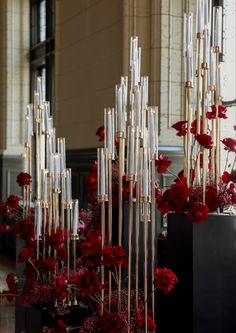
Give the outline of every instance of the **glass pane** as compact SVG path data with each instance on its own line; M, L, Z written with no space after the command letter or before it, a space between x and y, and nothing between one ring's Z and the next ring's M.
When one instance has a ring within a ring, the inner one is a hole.
M225 0L224 19L224 31L225 29L224 37L225 35L224 42L224 49L225 61L221 64L222 68L223 79L222 86L222 90L223 100L227 101L236 99L236 67L235 63L236 45L236 0Z
M46 38L46 0L44 0L40 2L39 13L39 41L41 42L45 40Z

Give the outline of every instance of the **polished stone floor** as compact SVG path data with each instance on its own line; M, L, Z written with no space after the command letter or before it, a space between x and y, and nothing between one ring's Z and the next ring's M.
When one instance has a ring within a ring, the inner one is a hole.
M0 303L0 333L14 333L15 329L15 305L14 301L12 302L4 301ZM7 288L5 281L5 279L8 273L11 272L15 271L15 263L9 259L5 256L0 256L0 291Z

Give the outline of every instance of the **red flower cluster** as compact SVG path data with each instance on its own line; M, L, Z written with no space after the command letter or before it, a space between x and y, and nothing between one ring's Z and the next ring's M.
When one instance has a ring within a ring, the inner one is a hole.
M154 287L161 291L166 295L172 290L175 288L175 284L177 283L177 278L176 276L170 269L164 268L163 269L158 267L159 268L156 268L154 273L155 275L153 283L154 283Z
M8 286L9 290L9 291L11 294L16 295L17 293L17 285L18 281L17 277L15 273L10 273L7 275L6 282Z
M226 112L227 112L227 108L225 106L221 105L219 105L218 108L218 118L227 119ZM207 119L212 120L210 119L215 119L216 117L216 113L217 107L216 105L212 105L211 108L211 112L207 112L206 115Z
M30 185L31 181L32 183L32 178L30 174L29 176L29 174L25 172L22 172L17 176L17 180L16 181L21 187Z
M224 144L225 148L223 148L227 151L236 153L236 140L231 138L226 138L220 141Z
M180 121L176 123L171 126L173 128L176 130L177 130L177 131L176 135L179 136L185 136L187 133L187 121Z
M156 163L158 173L166 173L168 168L169 168L172 162L167 158L169 157L164 157L163 154L159 154L158 156L158 160L156 160L155 165Z
M201 146L207 149L211 149L213 147L213 143L212 138L210 135L206 134L197 134L196 133L195 138Z
M112 268L118 265L127 266L127 258L125 252L123 248L119 246L104 246L102 253L103 261L103 263L104 265L110 267L108 268Z
M209 210L207 206L200 203L196 203L191 206L188 212L187 216L189 220L195 222L193 223L199 224L203 222L203 221L207 219Z
M34 248L32 247L23 247L18 256L18 262L25 262L30 258L33 256L34 252Z
M136 325L138 329L142 329L145 330L145 316L143 314L139 314L137 317L136 321ZM148 332L153 333L156 331L156 326L153 320L149 315L147 319L148 328Z
M8 208L9 206L9 208L14 210L18 208L20 199L18 196L14 195L10 195L7 199L6 204Z
M222 181L226 184L228 184L230 182L236 183L236 169L234 170L232 170L231 173L230 173L226 171L223 173L222 177Z
M53 250L57 250L61 248L64 244L64 242L66 235L65 231L58 227L56 230L57 231L53 231L50 233L52 234L47 236L47 244L51 246Z
M120 317L119 313L111 313L105 312L99 319L98 323L98 327L99 327L101 332L106 333L113 333L122 332L126 325L126 323L124 319Z
M67 288L68 281L66 277L62 275L56 277L55 290L57 297L55 297L59 300L64 300L67 296L68 295Z
M56 326L50 329L49 333L68 333L68 331L66 327L65 322L62 320L57 320L56 325Z
M103 287L103 286L100 282L100 277L93 271L84 270L79 274L78 274L71 278L71 283L75 284L77 286L79 294L83 297L87 297L87 296L95 294L100 291Z

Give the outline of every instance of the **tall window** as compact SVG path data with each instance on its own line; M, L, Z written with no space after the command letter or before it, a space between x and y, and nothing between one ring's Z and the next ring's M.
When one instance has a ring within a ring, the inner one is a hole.
M31 81L31 100L32 100L35 87L36 78L38 75L42 76L44 98L51 102L52 110L54 105L54 46L55 24L55 0L30 0L31 16L31 47L30 51Z

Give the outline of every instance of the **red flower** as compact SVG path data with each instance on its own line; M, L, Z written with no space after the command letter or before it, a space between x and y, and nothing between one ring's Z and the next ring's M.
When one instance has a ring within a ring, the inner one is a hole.
M186 178L184 177L182 177L179 182L175 183L171 185L169 195L170 195L169 202L170 207L171 205L172 211L179 212L185 212L188 204L187 199L189 195L190 191L187 185Z
M175 135L180 136L185 136L187 133L187 121L180 121L176 123L171 126L173 128L176 130L177 130L177 134Z
M57 260L53 257L49 257L44 259L33 260L34 266L40 271L45 272L43 273L48 273L50 271L56 270L55 269L57 265Z
M197 134L197 121L196 119L191 123L191 127L190 132L195 135ZM203 134L203 121L201 118L200 123L200 134Z
M157 203L159 211L164 215L171 210L171 207L169 203L170 195L170 190L168 189L163 193L162 194L159 190L157 193Z
M236 140L235 140L231 138L226 138L220 141L225 145L225 148L223 148L227 151L232 152L236 152Z
M53 249L59 249L64 243L64 239L65 235L64 231L60 228L57 228L56 231L52 231L50 236L47 237L47 241L50 246L52 246Z
M221 105L219 105L218 108L218 118L227 119L226 112L227 112L227 108L225 106ZM216 117L216 112L217 108L216 105L212 105L211 108L212 111L211 112L207 112L206 115L207 119L215 119Z
M160 290L166 295L172 290L176 287L174 286L177 282L177 278L176 276L170 269L164 268L163 269L158 267L158 268L155 269L154 274L154 282L153 280L154 287Z
M205 195L206 204L210 212L214 212L217 208L218 203L217 190L216 188L212 186L208 186L206 189L206 197Z
M33 223L29 220L25 219L27 220L22 220L17 223L16 224L16 234L20 236L20 238L21 238L26 241L30 241L29 240L34 238L34 227Z
M88 238L84 241L81 244L81 248L84 253L84 254L89 255L101 255L101 235L95 234L94 235L90 235L90 238Z
M57 249L57 255L62 261L66 261L67 259L67 252L65 247L63 246L61 246L61 247Z
M13 194L14 195L10 195L7 199L6 204L9 208L13 209L17 209L19 205L19 200L21 199L17 196Z
M212 138L210 135L206 134L196 134L195 137L199 144L203 147L207 149L211 149L213 147L213 143Z
M18 256L18 262L23 262L27 261L30 257L32 257L34 252L34 248L23 247Z
M6 282L8 286L10 293L16 295L17 293L17 286L18 280L16 274L12 272L7 275Z
M96 134L99 138L99 141L102 142L104 142L105 136L105 131L104 126L101 126L101 128L100 126L96 132Z
M124 329L126 325L126 323L124 319L120 317L119 313L109 313L105 312L99 319L98 323L98 327L99 327L101 332L106 333L112 333L123 332Z
M230 174L230 180L234 183L236 183L236 169L234 170L232 170Z
M25 186L30 185L30 184L32 181L31 175L29 175L29 174L25 172L21 172L17 177L17 178L16 182L20 185L18 186Z
M9 212L8 212L6 203L2 202L0 202L0 216L4 218L9 218Z
M127 264L127 258L124 249L120 246L104 246L102 253L103 260L103 264L106 266L110 267L114 267L118 265L126 266Z
M55 289L57 295L57 299L62 300L66 298L68 294L67 290L67 286L68 282L67 278L63 276L57 276L56 280L56 284Z
M56 326L50 329L49 333L68 333L68 331L65 324L63 320L59 319L61 320L57 320Z
M230 174L226 171L224 171L224 172L221 177L221 178L223 182L223 183L228 184L229 183L231 179L230 178Z
M172 162L169 159L168 161L168 157L165 157L161 154L158 155L158 160L156 160L155 165L156 163L158 173L166 173L168 169Z
M91 295L95 294L100 291L103 287L101 283L100 284L100 279L98 275L93 271L84 270L84 271L79 274L78 274L73 277L72 276L71 282L76 285L79 290L80 295L85 297Z
M203 222L203 221L207 219L209 210L207 206L200 203L193 204L189 211L187 215L188 219L192 221L197 224L199 224Z
M145 316L143 314L139 314L137 317L136 321L136 325L138 329L142 329L145 330ZM147 318L148 330L148 332L154 333L156 330L156 326L153 320L149 315Z

